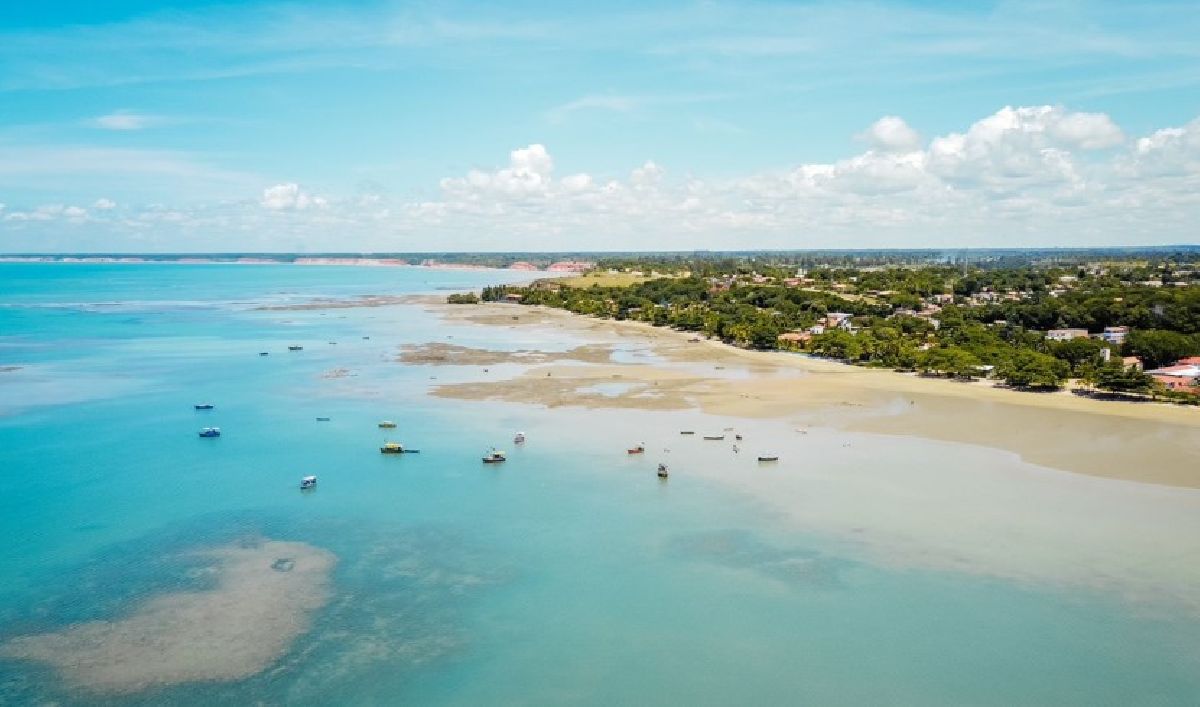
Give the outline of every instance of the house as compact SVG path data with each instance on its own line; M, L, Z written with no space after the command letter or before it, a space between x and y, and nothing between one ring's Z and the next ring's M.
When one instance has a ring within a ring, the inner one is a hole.
M1125 368L1133 367L1138 370L1142 370L1144 366L1142 360L1136 356L1126 356L1121 359L1122 365Z
M517 293L509 293L504 296L504 301L511 303L520 303L522 299L522 295Z
M825 326L831 328L838 327L847 328L850 320L853 315L848 313L834 312L829 312L825 318Z
M1177 362L1173 365L1146 372L1170 391L1178 391L1200 393L1200 357L1190 357Z
M780 334L777 338L779 342L801 346L811 341L813 334L809 332L797 332L793 331Z
M1114 327L1105 327L1100 336L1101 339L1110 344L1119 345L1123 343L1129 332L1128 326L1116 326Z
M1046 333L1046 339L1053 341L1067 341L1078 338L1088 338L1089 335L1087 329L1070 328L1065 329L1057 329L1051 330Z

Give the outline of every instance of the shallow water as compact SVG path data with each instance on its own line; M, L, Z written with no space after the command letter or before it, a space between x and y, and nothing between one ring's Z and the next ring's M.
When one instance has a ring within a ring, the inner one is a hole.
M1030 516L1008 529L999 502L1033 508L1112 503L1118 487L1030 468L990 451L818 430L774 446L784 459L769 469L730 452L728 443L680 439L677 429L718 430L735 422L701 416L547 411L532 407L426 398L430 383L498 375L473 368L406 366L393 361L400 344L447 340L490 349L567 348L578 344L550 331L446 325L417 306L260 312L261 304L475 286L522 274L398 269L156 265L0 265L0 364L23 367L0 375L0 531L12 540L0 547L0 645L13 637L61 632L83 622L125 619L148 601L215 586L193 551L264 540L305 543L337 556L329 591L302 636L287 643L266 669L247 678L157 686L129 694L74 683L45 662L0 659L0 703L237 704L614 704L1194 704L1200 692L1199 621L1166 591L1127 592L1103 582L1131 563L1104 564L1102 552L1129 553L1106 537L1080 532L1074 548L1060 538L1063 527ZM1186 517L1190 495L1131 491L1140 513L1111 523ZM922 492L900 495L935 477L952 504L977 487L998 500L939 517ZM485 468L478 456L493 444L509 450L509 463ZM810 507L764 503L773 488L807 498ZM382 456L376 449L389 439L422 449L418 455ZM1086 574L1047 571L1071 556L1088 567ZM1031 558L1044 546L1060 548L1036 562L1013 562L1026 544ZM658 459L670 460L673 476L664 484L652 475ZM297 480L310 472L321 478L314 493L300 493ZM623 449L644 437L649 453L631 459ZM199 439L198 428L220 425L220 439ZM509 443L517 428L530 436L521 448ZM397 430L380 430L379 419L396 420Z

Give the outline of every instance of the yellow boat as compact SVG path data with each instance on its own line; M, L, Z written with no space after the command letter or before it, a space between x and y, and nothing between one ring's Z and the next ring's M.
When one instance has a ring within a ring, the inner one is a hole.
M380 452L384 454L401 454L406 452L402 444L393 442L387 442L380 448Z

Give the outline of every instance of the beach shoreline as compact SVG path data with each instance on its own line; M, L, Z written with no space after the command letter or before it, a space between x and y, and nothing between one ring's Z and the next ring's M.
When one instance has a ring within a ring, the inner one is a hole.
M436 386L431 394L448 398L534 403L552 408L564 406L658 410L698 409L709 414L762 419L785 418L802 425L826 425L848 430L957 442L1011 451L1029 462L1076 473L1172 486L1200 489L1200 410L1162 403L1097 400L1066 392L1036 393L1006 389L983 382L967 383L855 366L783 352L750 351L643 323L590 318L555 309L508 304L449 305L427 301L423 306L450 322L496 327L537 327L571 332L594 344L632 341L649 349L657 360L645 362L547 362L506 379ZM616 381L628 387L624 395L588 394L587 388Z

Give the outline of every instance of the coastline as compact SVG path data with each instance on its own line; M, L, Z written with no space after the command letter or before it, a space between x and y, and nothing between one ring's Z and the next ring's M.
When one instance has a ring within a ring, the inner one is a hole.
M544 406L676 410L697 409L711 414L752 419L783 418L801 426L826 426L846 430L955 442L1009 451L1029 462L1070 472L1169 486L1200 488L1200 416L1195 409L1147 402L1100 401L1063 392L1042 394L1011 390L979 382L969 383L927 378L880 369L868 369L782 352L748 351L710 340L692 341L694 335L635 322L595 319L559 310L510 304L454 305L427 303L426 307L448 321L492 327L539 327L564 330L589 337L589 343L635 343L648 347L655 359L644 362L620 361L539 365L504 380L439 385L431 392L440 397L539 404ZM593 390L596 385L618 383L626 388L619 396Z

